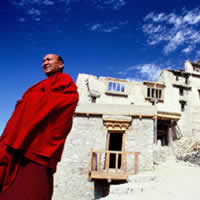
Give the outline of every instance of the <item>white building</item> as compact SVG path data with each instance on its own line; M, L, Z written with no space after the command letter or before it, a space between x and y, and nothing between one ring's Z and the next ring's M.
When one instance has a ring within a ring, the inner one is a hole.
M73 128L67 140L63 157L56 176L55 185L54 200L66 199L71 200L77 199L82 200L88 200L97 199L109 193L109 184L118 181L122 182L127 180L136 173L140 173L153 170L153 144L160 140L162 146L169 145L175 140L187 135L191 136L199 131L200 95L200 64L187 61L185 63L185 71L177 70L163 70L158 78L157 82L142 82L130 81L107 77L97 77L92 75L84 74L79 74L77 81L80 97L79 103L76 110L74 118Z

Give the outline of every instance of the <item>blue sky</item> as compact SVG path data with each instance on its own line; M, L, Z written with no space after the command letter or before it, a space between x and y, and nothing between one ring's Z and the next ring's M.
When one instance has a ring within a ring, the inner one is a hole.
M8 0L1 2L0 9L0 21L1 25L0 38L0 52L1 70L0 89L1 93L0 104L0 131L1 133L14 108L16 100L20 99L25 90L38 81L45 78L41 68L41 61L44 55L48 53L56 53L62 56L65 61L65 72L69 73L75 81L79 73L86 73L98 76L107 76L133 80L155 80L161 70L165 68L176 69L183 69L185 59L196 62L200 57L200 2L196 0L174 0L162 1L154 0L150 1L144 0Z

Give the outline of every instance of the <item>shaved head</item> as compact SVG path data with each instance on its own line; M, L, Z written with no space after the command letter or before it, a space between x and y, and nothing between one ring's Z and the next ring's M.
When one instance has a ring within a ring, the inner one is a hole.
M42 63L42 67L44 72L48 77L56 73L57 72L62 72L64 67L64 60L59 55L55 54L48 54L44 56Z

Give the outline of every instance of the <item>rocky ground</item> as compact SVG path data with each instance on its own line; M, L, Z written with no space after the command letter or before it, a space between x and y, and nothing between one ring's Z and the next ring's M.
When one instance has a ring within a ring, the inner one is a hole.
M130 190L126 190L127 194L123 193L114 194L114 193L103 199L106 200L135 200L133 199L142 200L151 200L149 199L158 200L181 200L196 199L196 200L200 199L199 178L200 180L200 167L189 162L179 161L174 158L168 158L167 161L160 163L155 168L154 173L154 178L141 186L139 190L137 190L130 192ZM137 187L137 182L136 184L132 183L132 188ZM130 188L130 183L128 187Z
M132 176L126 184L116 185L110 185L110 194L106 197L100 200L135 200L133 199L142 200L187 200L191 199L200 200L200 191L199 187L200 183L200 134L192 137L184 137L180 140L176 141L169 147L165 146L166 147L161 146L159 142L153 147L154 171L150 173L145 174L145 173Z

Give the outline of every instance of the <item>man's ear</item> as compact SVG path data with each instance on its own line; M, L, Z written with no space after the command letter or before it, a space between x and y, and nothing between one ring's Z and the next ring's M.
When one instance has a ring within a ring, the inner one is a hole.
M64 63L62 62L60 62L59 67L61 70L64 66Z

